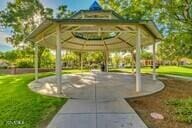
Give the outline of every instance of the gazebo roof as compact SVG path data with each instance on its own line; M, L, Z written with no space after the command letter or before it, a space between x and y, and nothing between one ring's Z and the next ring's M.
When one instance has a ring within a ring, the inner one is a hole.
M136 41L137 31L140 27L141 31L142 46L146 46L151 44L157 40L163 39L162 37L153 21L147 20L138 21L132 20L126 20L113 11L111 10L102 10L98 3L94 3L89 10L82 10L78 12L69 19L47 19L34 30L26 39L38 43L43 46L53 49L57 48L56 47L56 29L59 24L61 32L61 41L63 49L67 49L85 51L105 50L126 49L131 49L135 47Z
M89 10L93 10L94 11L98 10L102 10L102 8L95 0L94 3L90 6Z

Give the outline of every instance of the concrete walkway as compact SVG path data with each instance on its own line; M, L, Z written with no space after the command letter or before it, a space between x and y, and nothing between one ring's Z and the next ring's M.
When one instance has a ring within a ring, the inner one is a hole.
M83 93L76 92L79 95L75 95L75 90L71 94L69 89L68 95L72 95L73 99L68 100L67 102L56 115L50 123L47 128L147 128L147 127L132 108L131 107L123 98L123 96L118 93L116 93L114 89L112 90L109 89L114 87L112 85L116 82L118 78L110 79L112 81L107 81L106 76L108 76L104 73L94 73L90 75L86 77L91 81L84 81L84 83L91 84L89 88L82 88L84 89ZM100 88L101 86L105 86L111 84L110 88ZM80 83L78 83L79 87L84 85ZM91 96L88 99L87 96ZM66 91L65 89L65 93L67 93ZM79 98L77 97L80 96Z
M100 101L98 102L94 100L69 100L56 115L49 125L48 124L48 128L147 128L147 127L130 106L125 100L121 99L113 101Z

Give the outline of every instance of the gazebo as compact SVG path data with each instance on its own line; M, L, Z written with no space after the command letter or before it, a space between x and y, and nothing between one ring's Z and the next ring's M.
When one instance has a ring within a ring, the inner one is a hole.
M117 50L131 50L136 49L136 92L142 92L142 87L140 69L140 57L141 59L140 53L141 47L153 45L153 73L152 71L153 80L156 80L155 63L155 45L162 37L153 21L147 20L142 20L138 21L132 20L126 20L115 12L111 10L103 10L100 5L95 1L92 6L87 10L81 10L69 18L67 19L47 19L40 24L27 38L27 40L35 43L35 79L38 80L38 46L44 46L51 49L56 50L56 81L59 89L61 93L62 70L61 53L62 49L68 49L82 52L97 51L101 51L105 53L106 57L106 66L108 63L108 55L110 51Z

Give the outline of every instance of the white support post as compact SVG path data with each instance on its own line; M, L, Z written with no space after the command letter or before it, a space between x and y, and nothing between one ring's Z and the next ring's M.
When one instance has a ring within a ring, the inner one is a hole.
M56 80L58 88L58 91L61 95L62 91L62 82L61 84L62 78L62 70L61 55L61 35L60 30L61 32L60 27L60 25L58 25L56 31Z
M134 61L135 61L134 57L135 59L134 54L134 50L132 50L131 53L131 59L132 63L131 61L132 74L135 74L135 66Z
M83 55L81 51L80 55L81 53L81 57L80 60L81 58L80 62L81 60L80 64L81 63L80 67L81 65L81 73L83 70Z
M104 61L105 67L104 71L107 72L108 72L108 63L109 59L108 61L109 56L109 52L107 51L105 51L103 52L104 56Z
M39 44L35 43L35 80L38 80L38 45Z
M131 64L132 74L135 74L135 71L133 59L132 60Z
M138 27L137 35L136 44L136 92L141 92L142 90L141 84L141 80L140 67L141 67L140 60L141 56L140 56L141 42L141 30L139 26Z
M152 71L153 80L156 80L156 45L154 41L153 46L153 73Z
M107 62L106 67L107 65L106 69L107 67L107 73L109 70L108 66L109 60L109 51L107 51L107 59L106 57Z

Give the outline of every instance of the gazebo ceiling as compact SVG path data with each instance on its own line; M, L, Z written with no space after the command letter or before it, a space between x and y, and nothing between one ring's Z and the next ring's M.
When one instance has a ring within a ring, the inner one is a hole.
M135 47L138 28L142 29L141 30L141 34L142 46L146 46L154 43L158 39L162 39L162 37L154 23L151 21L141 21L125 20L113 11L107 10L102 10L97 6L95 11L93 6L90 10L82 10L77 13L69 19L61 19L63 20L55 19L47 19L28 36L26 39L32 41L41 45L52 49L56 49L56 35L57 37L56 29L59 25L60 29L61 41L63 50L64 49L79 50L83 51L104 50L127 49L131 49Z
M72 33L74 37L86 40L103 40L110 39L114 38L120 34L120 32L103 32L97 31L99 32L72 32Z

